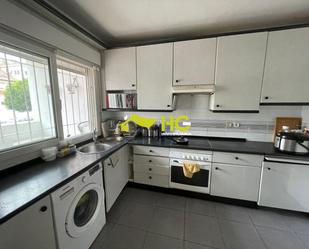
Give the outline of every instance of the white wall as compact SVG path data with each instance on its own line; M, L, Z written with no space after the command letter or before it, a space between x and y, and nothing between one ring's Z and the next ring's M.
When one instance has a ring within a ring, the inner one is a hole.
M100 56L100 52L96 49L87 44L57 27L32 14L16 5L8 0L0 0L0 23L21 32L47 43L55 47L96 64L99 65L101 64Z
M301 117L309 119L309 107L305 108L301 106L260 106L260 113L216 113L209 111L208 104L209 96L205 95L178 95L176 110L172 113L166 112L137 112L137 114L148 117L155 117L159 118L163 115L172 115L176 116L181 115L186 115L192 120L192 126L190 130L192 135L209 136L223 136L245 138L254 141L272 141L272 136L275 119L277 117ZM133 112L119 112L113 114L113 117L123 118L126 115L130 116ZM235 122L240 123L240 128L227 128L225 124L229 122ZM108 117L112 117L110 113ZM103 119L105 116L103 113Z

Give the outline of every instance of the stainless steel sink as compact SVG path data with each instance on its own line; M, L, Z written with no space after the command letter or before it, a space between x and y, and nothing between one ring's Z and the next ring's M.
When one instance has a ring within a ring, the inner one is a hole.
M108 142L106 143L111 142L120 142L124 140L124 138L120 136L113 136L111 137L106 137L102 139L102 142Z
M78 149L80 153L91 154L101 153L108 150L112 147L112 145L104 143L91 143L93 144L89 144L85 145Z

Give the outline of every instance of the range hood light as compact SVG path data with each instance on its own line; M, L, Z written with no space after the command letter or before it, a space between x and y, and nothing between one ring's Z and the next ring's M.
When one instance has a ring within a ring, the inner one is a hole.
M192 94L196 93L197 94L201 93L208 94L213 94L215 91L215 85L213 84L209 85L202 85L184 86L173 86L173 90L172 88L173 94Z

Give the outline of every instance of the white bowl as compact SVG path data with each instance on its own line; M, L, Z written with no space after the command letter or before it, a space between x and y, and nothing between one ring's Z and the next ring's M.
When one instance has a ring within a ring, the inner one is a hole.
M42 156L40 157L45 161L50 161L55 160L57 155L58 149L56 146L52 146L54 147L43 148L41 151Z

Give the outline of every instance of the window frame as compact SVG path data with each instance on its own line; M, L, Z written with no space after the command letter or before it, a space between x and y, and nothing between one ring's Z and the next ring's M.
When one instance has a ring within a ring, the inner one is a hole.
M59 89L58 84L57 73L56 54L54 49L43 45L34 40L30 39L18 34L12 33L2 29L0 29L0 41L4 46L11 47L18 50L35 55L42 56L48 59L49 67L49 73L51 86L52 102L52 109L54 116L55 127L56 133L56 137L42 141L36 142L31 144L23 145L19 147L10 149L6 151L0 152L0 171L18 164L35 158L40 157L42 148L57 145L63 133L62 127L61 110L61 105L59 95ZM17 153L20 156L16 157Z
M99 113L98 106L100 106L100 100L101 96L96 93L100 93L100 84L101 80L100 75L100 71L99 67L94 66L93 63L90 63L74 56L66 53L62 51L58 51L56 56L56 60L60 60L73 65L75 65L86 68L87 70L87 75L85 76L90 78L87 79L93 81L92 86L94 87L93 94L94 92L94 97L95 99L93 104L94 106L93 108L95 113L92 115L96 116L93 118L94 126L97 130L97 134L101 136L101 132L99 128L100 126L100 118ZM92 130L88 133L81 135L68 138L64 137L63 127L63 123L61 123L62 128L61 139L68 139L73 143L79 143L88 140L92 138ZM70 69L62 66L57 65L57 69L66 70L70 71ZM93 72L89 76L89 71L88 70L93 70ZM62 104L60 103L60 114L61 114L61 106ZM61 103L60 96L60 94L59 97Z

